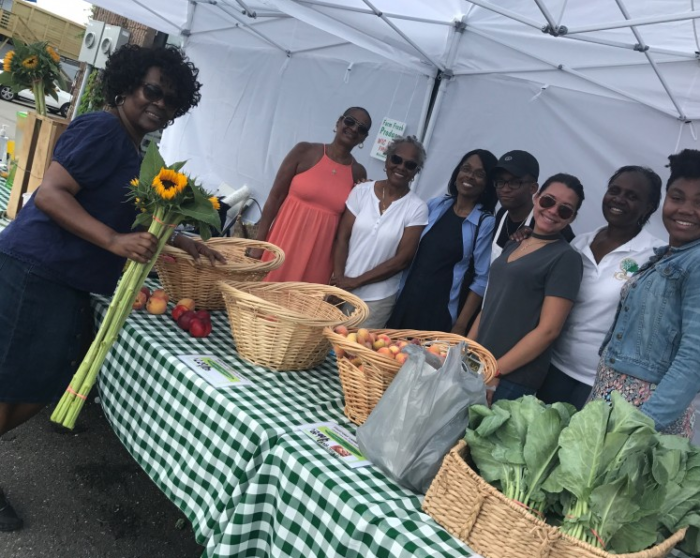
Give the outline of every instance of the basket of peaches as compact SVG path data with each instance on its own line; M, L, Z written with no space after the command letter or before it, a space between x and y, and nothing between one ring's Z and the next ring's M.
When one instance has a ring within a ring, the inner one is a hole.
M466 342L467 354L465 360L474 370L482 374L485 382L489 382L497 370L496 360L490 352L476 342L455 334L431 331L376 329L349 329L343 326L339 326L333 329L326 327L323 334L331 343L336 354L338 368L345 399L344 413L350 421L358 425L363 424L409 355L401 350L410 344L422 346L430 352L444 359L450 347L461 342Z

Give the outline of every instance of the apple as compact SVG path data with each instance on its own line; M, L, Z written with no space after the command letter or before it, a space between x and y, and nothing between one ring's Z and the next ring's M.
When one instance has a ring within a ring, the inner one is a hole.
M399 363L402 364L406 362L407 359L408 361L408 355L405 353L400 353L395 356L395 360Z
M177 321L185 312L190 311L187 307L177 304L173 309L171 315L174 320Z
M146 310L151 314L157 315L164 314L167 310L167 300L159 297L153 297L149 298L146 304Z
M365 328L360 328L357 332L357 342L361 344L363 344L370 340L370 338L369 340L370 335L369 331Z
M152 298L160 298L164 299L166 303L169 301L169 297L167 293L162 289L157 289L152 292L151 297Z
M132 305L132 310L138 310L142 309L146 306L148 299L147 295L140 290L137 294L135 299Z
M346 337L348 334L348 328L343 325L339 325L341 326L337 326L334 328L334 332L338 334Z
M192 337L199 338L207 337L211 331L211 326L202 320L195 317L191 321L189 327L189 332Z
M195 312L195 314L196 318L201 320L207 323L211 323L211 316L209 312L205 310L200 310Z
M188 332L192 321L195 317L195 312L187 310L179 317L177 321L177 325L182 329Z
M194 311L195 309L195 301L189 298L185 298L178 301L177 305L185 306L188 310L190 310Z

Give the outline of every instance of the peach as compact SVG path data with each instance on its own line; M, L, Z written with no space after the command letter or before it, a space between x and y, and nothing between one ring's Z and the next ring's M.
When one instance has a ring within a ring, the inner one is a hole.
M185 307L189 310L194 311L195 309L195 301L189 298L179 300L177 304Z
M152 296L146 304L146 310L151 314L157 315L164 314L167 310L167 300L163 298L159 297Z
M402 350L396 345L391 345L388 347L391 352L392 352L393 355L397 355Z
M348 329L347 327L343 325L339 325L334 328L334 332L340 335L347 337L348 333Z
M388 335L384 334L380 334L377 336L377 340L383 340L385 344L385 346L388 346L392 344L392 340L391 339Z
M397 342L397 346L401 349L402 349L407 346L408 346L409 343L407 341L403 340Z
M382 347L377 350L377 354L381 354L388 357L393 359L394 358L394 354L392 353L388 347Z
M369 336L370 338L370 342L373 343L376 341L376 334L374 332L370 332Z
M365 342L369 341L369 335L370 335L369 331L365 328L360 328L357 332L357 340L360 344L364 344Z
M335 347L335 351L337 359L338 358L342 358L344 357L346 353L345 350L339 347Z
M398 363L402 364L408 360L408 355L405 353L400 353L395 356L395 359Z
M369 341L368 341L364 343L364 345L365 347L371 350L373 349L373 344Z
M155 289L151 295L151 298L160 298L164 299L166 303L169 301L169 297L167 293L162 289Z
M442 348L438 345L432 345L426 350L431 353L439 356L442 352Z
M137 294L135 299L132 305L132 310L138 310L142 309L147 305L148 297L143 291L139 291Z
M384 340L382 339L377 339L372 345L373 348L378 351L382 348L386 348L386 344Z
M357 343L358 342L357 335L356 333L349 333L347 336L348 341L353 343Z

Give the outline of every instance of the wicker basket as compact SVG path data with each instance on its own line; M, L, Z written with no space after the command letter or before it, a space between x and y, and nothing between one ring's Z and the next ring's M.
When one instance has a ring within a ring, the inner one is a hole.
M367 306L361 299L347 292L332 286L300 282L238 283L221 281L220 286L238 353L251 362L280 371L305 370L321 364L330 350L330 344L323 334L324 327L334 327L338 325L354 326L365 320L369 314ZM348 302L355 310L348 316L339 308ZM333 296L333 302L328 301Z
M345 398L344 413L349 420L358 425L363 424L380 399L402 365L395 360L349 340L345 337L336 333L330 328L325 328L324 333L336 350L341 349L362 360L362 370L352 364L348 358L342 357L337 359L340 378ZM369 330L376 334L385 334L393 340L418 339L425 345L435 342L445 343L451 346L463 341L468 343L470 352L476 355L481 362L485 381L489 381L495 373L497 366L493 355L479 344L461 336L449 333L411 330L383 330Z
M211 310L224 310L224 304L218 282L223 280L240 281L261 281L268 272L279 267L285 260L283 251L275 245L265 242L241 239L221 238L207 240L206 245L222 253L226 257L227 263L212 266L208 258L202 257L197 261L183 250L166 245L155 265L161 283L171 299L175 301L185 298L192 298L199 308ZM264 261L246 256L247 248L261 248L274 254L274 258L268 261Z
M481 478L466 462L468 451L466 442L462 439L447 455L423 502L423 510L453 535L469 545L472 549L486 558L658 558L666 556L676 544L682 540L686 530L682 529L657 546L636 553L620 554L611 554L564 534L557 528L549 525L509 499Z

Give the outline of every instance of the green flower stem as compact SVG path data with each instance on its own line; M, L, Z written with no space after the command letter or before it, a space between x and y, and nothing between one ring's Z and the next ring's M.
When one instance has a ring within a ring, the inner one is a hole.
M35 80L33 83L32 88L35 99L36 112L42 116L46 116L46 109L45 98L44 85L43 80Z
M131 311L134 300L175 227L180 222L180 216L166 212L159 207L148 231L158 239L158 246L154 257L144 265L130 261L112 299L104 319L88 352L52 415L51 420L73 430L78 416L91 389L95 383L100 369Z

